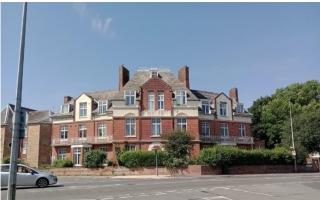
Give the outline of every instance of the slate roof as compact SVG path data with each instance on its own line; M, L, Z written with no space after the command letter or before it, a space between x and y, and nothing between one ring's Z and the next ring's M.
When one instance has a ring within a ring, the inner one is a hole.
M42 110L44 111L33 111L29 113L28 119L28 123L51 123L51 121L50 117L53 113L51 111L47 110Z
M9 123L10 122L12 122L13 112L15 107L16 106L12 104L8 104L6 107L1 110L1 125L5 125ZM35 112L36 110L30 108L22 107L21 106L21 110L24 112L28 112L30 115L30 112Z
M113 99L121 100L123 99L124 91L127 90L140 90L140 87L151 78L150 76L151 70L138 70L130 79L120 91L115 95ZM174 74L167 70L163 70L159 69L161 70L157 70L160 78L169 85L172 89L173 90L178 90L180 89L187 90L188 96L188 100L197 100L197 97L187 88L185 86Z
M108 90L106 91L87 92L83 93L86 94L94 99L98 101L101 100L108 100L112 98L112 97L118 93L118 91L114 90Z

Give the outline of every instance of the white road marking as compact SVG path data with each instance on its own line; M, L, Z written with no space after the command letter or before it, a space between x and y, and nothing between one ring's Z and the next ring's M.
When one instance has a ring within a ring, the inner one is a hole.
M209 200L220 199L224 199L231 200L233 199L223 196L217 196L213 197L205 197L201 199L205 200Z
M175 190L170 190L168 191L164 191L168 193L175 192L177 191Z

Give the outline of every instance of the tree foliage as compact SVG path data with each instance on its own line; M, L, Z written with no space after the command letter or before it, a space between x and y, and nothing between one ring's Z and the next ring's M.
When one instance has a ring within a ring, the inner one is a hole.
M253 135L258 138L266 140L266 146L270 148L277 146L284 146L291 147L291 137L289 107L291 103L294 131L296 146L301 147L301 151L311 152L315 151L319 151L319 146L320 142L319 137L319 129L320 125L319 121L320 115L319 109L320 107L320 101L319 97L320 93L320 81L312 80L304 83L298 83L292 84L285 88L277 89L273 95L261 98L255 101L249 110L253 115L253 121L252 125Z
M106 160L106 153L100 150L91 150L87 152L86 151L84 162L85 160L84 165L85 167L90 168L102 167Z
M189 159L193 145L192 142L192 138L188 133L184 132L181 132L177 131L179 132L174 132L167 135L166 138L168 140L166 144L165 145L165 151L166 149L168 155L168 159L164 163L166 167L174 173L179 169L182 168L187 167L189 162Z

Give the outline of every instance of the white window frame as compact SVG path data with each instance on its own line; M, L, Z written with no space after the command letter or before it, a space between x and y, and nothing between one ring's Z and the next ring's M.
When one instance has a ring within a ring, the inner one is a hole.
M221 137L225 138L229 137L229 128L228 123L220 123L220 133Z
M186 105L187 103L187 91L183 90L177 90L175 93L176 105Z
M159 118L152 118L151 121L151 136L154 137L159 137L161 135L162 129L161 127L163 126L161 126L162 122L161 124L161 119Z
M245 124L241 123L240 125L239 123L239 136L241 137L245 137L246 135L246 131Z
M87 135L87 129L86 125L81 124L80 126L79 124L78 135L80 139L86 139Z
M58 159L65 160L66 159L67 149L66 147L60 147L59 149L58 147L58 151L57 155Z
M62 106L61 104L60 113L65 114L70 112L70 104L63 104ZM66 107L66 111L65 109Z
M136 99L136 91L134 90L125 90L124 93L125 105L130 106L135 105Z
M135 144L126 144L125 146L125 150L128 151L136 151L137 149Z
M28 143L27 145L27 143L23 143L23 147L22 154L27 154Z
M106 100L102 100L98 101L98 113L101 114L105 114L107 111L108 101Z
M136 136L136 119L132 117L128 118L126 118L125 121L125 136L128 137L132 137Z
M151 78L158 77L158 71L154 70L151 70Z
M227 102L222 101L220 102L219 103L220 109L219 113L220 111L220 116L227 116L227 104L228 106Z
M99 147L99 151L100 150L104 152L107 152L107 147L105 146L101 146L103 147Z
M155 109L155 93L151 91L147 93L149 94L148 95L147 99L148 98L147 102L147 106L149 111L154 111Z
M211 112L210 108L210 104L208 100L201 100L201 106L203 114L210 114Z
M60 140L67 140L68 138L68 125L61 125L60 128Z
M76 147L74 148L73 149L73 162L75 165L76 166L80 166L81 164L81 149L80 147Z
M80 102L79 105L79 117L86 117L87 115L87 102Z
M209 122L201 122L201 135L204 136L210 136L211 132L210 126Z
M158 94L158 110L164 110L164 92L162 91L158 91L157 96Z
M99 124L98 125L98 138L106 138L107 132L107 125L103 123ZM101 134L102 133L104 134Z
M184 117L180 118L177 118L177 130L179 131L186 132L187 130L187 119ZM185 130L184 128L185 126Z
M244 111L244 105L241 103L237 104L237 105L236 109L237 113L243 113Z

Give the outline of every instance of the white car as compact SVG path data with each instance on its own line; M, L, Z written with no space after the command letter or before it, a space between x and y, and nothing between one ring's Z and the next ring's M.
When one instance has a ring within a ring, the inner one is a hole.
M16 185L19 186L31 186L46 187L49 185L56 184L58 180L57 181L57 177L51 174L44 172L39 171L27 166L22 164L18 164L17 173L17 178ZM0 165L1 181L1 187L5 187L8 185L9 171L10 165L8 164L2 164Z

